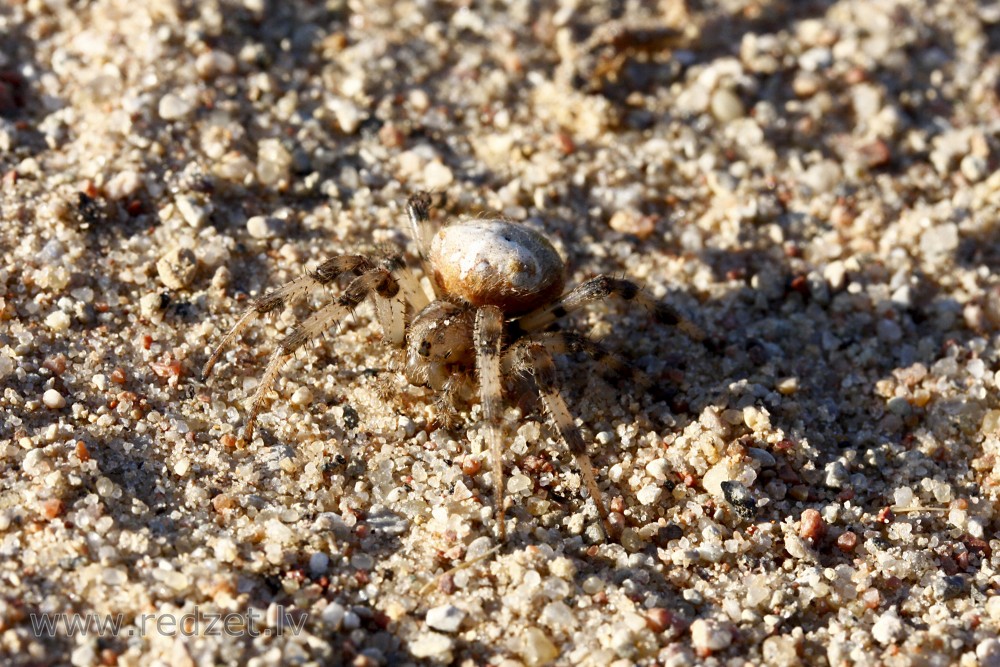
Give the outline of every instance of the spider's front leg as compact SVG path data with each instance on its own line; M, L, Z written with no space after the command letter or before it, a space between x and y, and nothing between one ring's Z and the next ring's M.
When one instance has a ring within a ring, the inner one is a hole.
M596 302L616 296L626 301L638 303L650 311L657 322L674 325L694 340L702 340L705 332L676 309L665 302L658 301L634 282L605 275L600 275L582 283L552 303L518 319L513 325L516 330L528 333L543 330L556 320Z
M393 299L399 291L399 285L390 271L384 268L374 268L354 279L342 295L337 300L322 307L297 325L295 329L280 341L268 364L251 402L251 408L240 440L245 444L251 441L256 420L268 391L272 387L281 368L294 353L306 342L315 338L335 324L339 324L342 319L373 293L385 299Z
M502 410L502 394L500 368L501 359L500 355L504 320L502 311L494 306L486 306L477 310L474 331L474 341L482 407L487 423L490 453L492 460L492 472L494 487L494 502L499 538L505 541L506 533L504 516L503 471L500 424L500 418Z
M614 524L603 502L601 492L594 475L593 466L581 433L574 420L558 388L554 360L546 342L542 340L525 340L523 344L518 346L516 354L523 359L518 364L529 368L535 379L543 403L562 439L574 457L588 491L604 524L607 534L616 539L621 534L621 527Z

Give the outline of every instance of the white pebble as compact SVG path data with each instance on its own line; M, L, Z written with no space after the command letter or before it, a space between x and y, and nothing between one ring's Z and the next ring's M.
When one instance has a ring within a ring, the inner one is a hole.
M423 175L424 179L424 186L431 190L437 190L442 189L451 184L454 179L451 169L442 163L437 161L431 161L424 169Z
M235 560L238 554L236 545L234 541L228 538L221 538L216 543L214 547L214 552L215 556L219 561L226 562L231 562Z
M570 627L576 624L571 608L563 602L558 600L549 603L543 608L540 619L542 623L550 627L563 628Z
M665 458L657 458L646 465L645 469L652 477L660 481L665 481L670 471L670 467Z
M923 255L928 258L934 259L949 256L957 249L959 242L959 233L958 226L954 223L946 223L932 227L921 234L920 239L920 248Z
M199 204L194 198L186 196L179 196L175 198L175 205L178 212L187 224L193 228L197 229L203 227L208 219L210 211L208 207Z
M451 633L456 632L459 628L467 613L454 605L448 604L428 609L425 619L427 625L433 629Z
M235 69L235 59L225 51L210 50L199 55L195 63L195 70L202 79L211 79L221 74L231 74Z
M50 409L60 409L66 406L66 400L58 390L53 389L49 389L44 392L42 398L43 404Z
M46 326L51 330L55 332L61 332L67 330L71 324L71 320L68 314L60 310L57 310L48 315L45 319Z
M428 632L417 636L417 638L409 643L410 653L417 658L428 658L432 657L445 663L451 662L451 651L454 645L454 640L448 636L435 632Z
M636 497L643 505L652 505L659 501L662 495L663 489L657 485L651 484L645 486L637 492Z
M262 216L253 216L247 220L246 224L248 232L252 237L260 239L271 238L278 235L281 227L280 222L273 218L269 218Z
M726 88L720 88L713 92L710 103L712 115L721 122L729 122L745 116L745 109L741 100L733 91Z
M531 479L523 475L512 475L507 482L507 492L513 495L529 489L532 487Z
M313 396L312 391L307 387L302 386L295 390L290 399L291 404L298 406L304 406L311 403Z
M526 664L533 667L549 664L559 656L559 650L542 630L536 627L529 627L521 636L518 652Z
M160 117L164 120L170 121L181 119L191 112L193 108L193 104L177 95L169 93L161 98L158 105L158 112Z
M871 631L873 638L881 644L886 645L893 643L902 638L905 631L904 625L899 617L895 607L882 614L874 624Z
M718 622L713 619L697 619L692 623L690 628L692 643L696 649L704 651L718 651L726 648L732 643L732 633Z
M765 663L770 667L793 667L803 664L798 655L795 638L785 635L779 635L766 638L763 643L762 650Z
M365 117L363 112L352 101L345 99L340 98L329 101L327 104L328 108L332 111L341 130L346 134L351 134L355 133Z

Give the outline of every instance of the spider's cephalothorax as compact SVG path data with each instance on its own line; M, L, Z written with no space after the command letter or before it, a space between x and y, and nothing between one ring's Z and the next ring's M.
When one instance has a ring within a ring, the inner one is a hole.
M600 275L563 294L566 267L553 246L543 235L527 227L497 218L463 219L436 232L428 249L424 242L429 221L430 196L422 192L410 198L407 208L422 267L431 274L434 299L429 299L400 256L377 258L361 255L343 255L324 261L315 272L297 278L255 300L207 361L203 373L207 377L226 346L259 315L278 310L315 287L330 284L342 275L355 275L341 295L306 318L279 342L254 395L241 440L248 442L264 400L285 361L303 344L335 326L369 295L375 298L376 312L389 343L404 350L403 374L410 383L461 396L477 388L488 430L498 531L504 538L502 444L502 377L513 372L527 372L534 377L543 404L580 468L585 484L608 531L614 534L621 528L606 511L586 447L557 385L553 355L583 350L614 370L622 366L586 337L549 330L554 321L591 303L615 296L647 306L657 321L680 325L688 334L699 338L700 332L665 303L656 301L631 281Z

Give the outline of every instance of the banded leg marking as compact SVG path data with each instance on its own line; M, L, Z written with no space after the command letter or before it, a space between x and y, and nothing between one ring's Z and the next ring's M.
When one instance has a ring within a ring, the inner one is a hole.
M501 311L493 306L486 306L477 310L474 331L474 340L482 406L487 423L489 448L492 461L492 472L494 487L494 498L499 537L503 541L506 537L504 510L503 468L500 426L500 418L502 411L502 392L500 370L500 351L503 326L503 316Z

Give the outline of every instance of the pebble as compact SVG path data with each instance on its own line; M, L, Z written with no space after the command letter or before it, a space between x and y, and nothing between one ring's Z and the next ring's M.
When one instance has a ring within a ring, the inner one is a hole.
M543 609L539 620L544 624L550 627L562 628L566 628L576 625L576 620L571 608L562 601L553 601L546 605Z
M305 386L302 386L295 390L290 398L290 404L297 406L305 406L310 404L313 399L313 394L310 388Z
M710 109L713 116L719 121L725 123L741 118L745 115L745 109L743 104L739 97L731 90L727 88L718 88L712 94L710 104Z
M652 235L655 230L655 217L647 215L643 215L640 211L630 208L616 211L609 220L609 226L614 230L618 232L635 236L641 240L648 238Z
M980 642L976 647L975 653L979 663L979 667L1000 667L1000 641L995 637L988 637Z
M907 399L901 396L895 396L887 401L886 408L892 413L901 417L909 416L912 412L912 407Z
M559 650L543 631L536 627L529 627L521 635L517 651L528 667L537 667L549 664L559 657Z
M210 50L200 54L195 61L195 70L202 80L210 80L220 75L232 74L236 68L236 61L231 55L223 51L217 50Z
M508 478L506 486L507 492L512 495L531 489L533 485L532 480L527 476L519 474L514 474Z
M438 190L443 189L449 185L454 181L454 176L450 168L441 162L435 160L430 162L424 167L423 174L423 186L431 190Z
M174 202L177 210L183 220L191 227L195 229L199 229L203 227L208 220L211 211L210 207L200 204L195 198L181 195L175 198Z
M327 102L327 106L333 113L338 125L343 133L350 135L355 133L365 119L366 115L358 106L348 99L340 98L336 98Z
M786 635L777 635L766 638L762 645L762 656L767 667L796 667L803 664L796 648L796 642L793 638Z
M132 196L142 187L143 183L142 179L136 171L127 168L111 177L105 187L105 191L109 199L118 201L123 200Z
M452 650L454 646L454 640L448 636L435 632L427 632L419 635L409 643L409 650L413 657L420 658L431 658L446 663L452 662Z
M257 177L262 185L273 187L282 187L289 179L292 157L279 139L262 139L258 144L256 171Z
M198 267L198 261L194 252L186 248L174 248L158 260L156 267L158 275L165 286L171 289L185 289L191 285L197 273Z
M922 254L929 259L943 258L949 256L957 249L959 242L958 226L954 223L945 223L928 228L920 237L919 244Z
M179 120L185 117L193 110L194 106L192 102L176 94L168 93L161 98L158 105L158 114L163 120L170 121Z
M323 610L320 615L322 621L334 631L340 630L346 613L345 607L338 602L334 601L329 603Z
M55 410L60 409L66 406L66 401L62 394L57 389L48 389L43 393L42 400L43 403L47 408Z
M888 645L896 642L902 638L905 632L905 627L898 615L896 608L894 607L880 615L872 627L871 632L874 639L882 645Z
M219 538L216 542L213 550L216 558L223 562L231 562L235 560L238 554L237 546L233 540L229 538Z
M321 575L325 573L329 567L330 559L326 553L320 552L316 552L311 555L309 561L309 571L315 575Z
M466 612L459 608L451 604L447 604L429 609L426 614L425 620L427 625L436 630L452 633L457 631L466 616Z
M879 339L883 341L892 343L900 341L903 336L903 332L899 324L892 320L886 319L880 319L876 326L876 332Z
M645 466L645 471L658 481L665 481L670 473L670 466L666 459L662 458L656 458Z
M967 155L960 161L960 170L963 176L968 180L973 183L981 181L990 173L988 163L984 158L974 155Z
M663 492L662 486L651 484L645 486L637 492L636 497L640 503L647 506L652 505L658 502L662 496Z
M264 239L277 237L281 234L283 225L280 220L271 217L257 216L253 216L247 220L246 224L247 230L251 237L259 239Z
M811 508L803 510L800 519L799 536L814 542L820 539L826 532L826 525L819 511Z
M703 656L725 649L732 643L732 634L730 630L719 622L713 619L697 619L691 624L690 631L692 644L698 653Z
M58 310L49 314L45 319L45 326L54 332L64 332L71 326L71 318L65 311Z
M842 488L850 482L850 473L842 461L836 460L827 463L824 469L824 484L828 487L836 489Z

